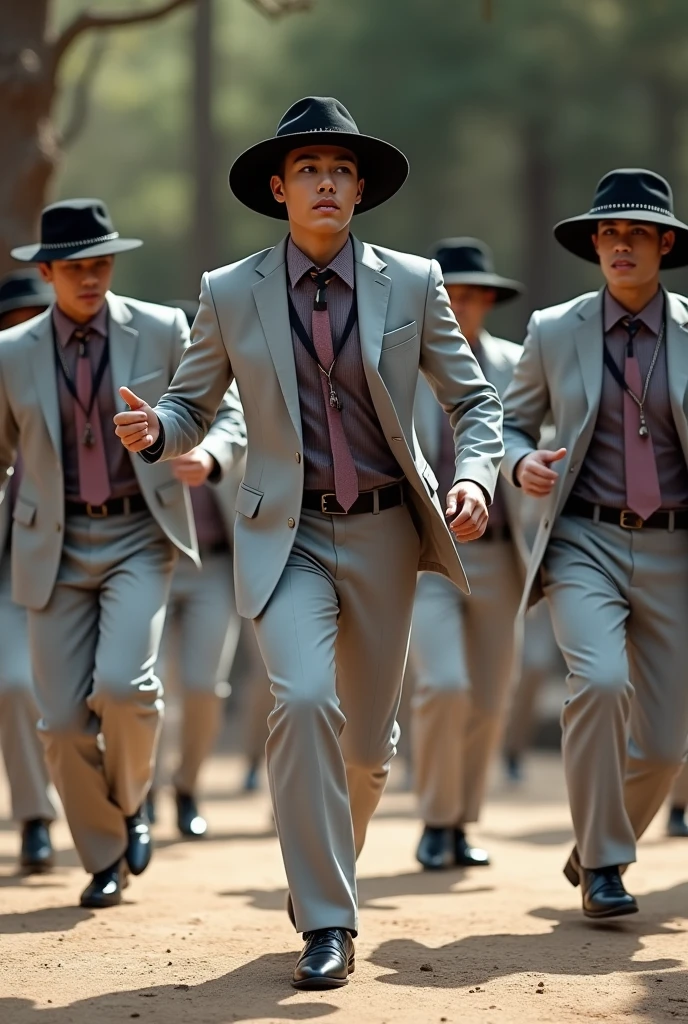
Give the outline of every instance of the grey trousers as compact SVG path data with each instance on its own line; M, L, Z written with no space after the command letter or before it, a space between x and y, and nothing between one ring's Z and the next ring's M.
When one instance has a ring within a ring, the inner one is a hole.
M688 765L684 764L673 785L670 796L672 806L685 808L688 807Z
M685 671L688 660L688 531L632 530L575 517L561 517L555 525L542 569L544 591L550 605L555 636L567 663L570 694L562 714L564 765L576 839L582 864L589 868L628 864L636 860L636 843L664 801L681 766L688 734L688 688Z
M417 681L412 703L412 725L414 776L421 817L428 826L451 827L477 821L484 796L489 766L500 736L506 697L514 672L515 624L521 592L521 579L512 543L501 541L477 541L460 549L471 588L471 597L466 597L446 578L430 573L419 574L411 635L410 660Z
M38 713L34 697L28 639L26 610L14 604L11 598L11 570L9 556L6 552L0 564L0 743L9 786L13 819L19 823L37 819L52 821L57 815L48 792L49 779L42 746L37 733Z
M228 552L204 554L200 571L188 558L180 559L174 572L157 671L164 683L168 709L171 697L181 696L181 717L177 766L173 776L173 785L182 793L193 794L196 790L200 769L212 751L221 725L222 705L222 685L227 683L239 636L239 621L234 600L232 558ZM169 720L164 726L157 764L161 764L168 741ZM156 770L156 785L160 779Z
M59 794L79 857L87 871L95 873L115 863L124 853L127 843L125 817L137 812L150 786L162 708L162 687L154 671L164 620L166 603L177 552L148 512L96 519L76 515L67 519L63 553L56 586L46 608L28 613L30 644L40 719L39 727L50 773Z
M273 806L298 932L334 926L358 931L355 863L364 841L367 826L383 791L397 739L396 717L408 644L420 543L406 505L375 514L330 517L313 512L303 512L294 545L283 574L263 613L254 622L257 639L271 682L275 705L270 717L266 756Z

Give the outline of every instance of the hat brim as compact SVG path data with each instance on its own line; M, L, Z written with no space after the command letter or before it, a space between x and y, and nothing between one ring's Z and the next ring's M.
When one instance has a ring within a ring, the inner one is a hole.
M597 214L586 214L560 221L553 229L556 240L571 253L589 262L599 264L599 258L591 241L597 225L603 219L620 219L654 224L666 230L673 230L676 234L675 244L671 251L661 259L661 269L672 269L688 266L688 226L671 215L665 215L641 209L630 209L616 212L614 218L605 218Z
M495 303L499 304L513 299L525 292L525 286L519 282L486 272L475 271L471 272L459 272L443 274L444 285L465 285L482 287L496 291Z
M52 305L54 299L54 295L51 290L46 289L44 293L27 296L23 296L12 299L8 299L0 302L0 316L16 310L34 308L46 308Z
M144 241L137 239L118 238L94 245L66 246L62 248L44 248L40 243L31 245L23 246L11 250L11 256L18 261L38 263L59 260L88 259L108 255L114 255L141 247Z
M389 199L402 187L409 173L408 160L400 150L383 140L361 134L335 131L311 131L265 140L248 149L236 159L229 173L229 185L236 198L253 211L279 220L289 220L286 204L276 202L270 188L270 178L279 172L281 163L289 152L310 145L332 145L351 150L357 157L360 177L366 180L361 203L355 207L354 214L359 214L375 208Z

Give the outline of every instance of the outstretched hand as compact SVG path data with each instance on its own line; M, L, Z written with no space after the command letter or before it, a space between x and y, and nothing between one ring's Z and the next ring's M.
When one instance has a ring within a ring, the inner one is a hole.
M129 407L129 411L117 413L114 418L115 432L126 449L132 452L138 452L147 449L156 442L159 436L160 430L158 417L154 410L128 388L124 386L119 388L119 393Z
M452 487L447 496L446 517L457 516L448 525L458 543L464 543L480 538L485 531L488 521L488 512L485 495L481 487L472 481L466 480L459 482Z

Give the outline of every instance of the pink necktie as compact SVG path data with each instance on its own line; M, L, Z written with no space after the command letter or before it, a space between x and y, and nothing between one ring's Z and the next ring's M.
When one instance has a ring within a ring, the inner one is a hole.
M79 353L76 370L76 391L79 401L74 403L77 442L80 495L83 502L96 506L104 504L110 496L110 484L97 397L95 398L88 417L85 412L90 407L93 380L91 362L88 352L88 345L79 332L75 332L74 336L79 342Z
M636 402L624 391L624 444L627 506L644 520L661 507L661 494L652 439L649 433L644 437L640 435L640 411ZM624 379L627 385L638 397L642 397L643 385L637 357L632 348L634 337L640 325L636 322L630 320L625 326L629 335L629 343L627 347L624 371Z
M333 461L336 499L344 510L348 511L359 495L359 489L356 469L343 427L341 410L334 405L331 399L331 391L327 376L320 370L321 382L326 411ZM334 352L329 314L326 309L314 309L312 316L312 340L320 365L329 370L334 360Z

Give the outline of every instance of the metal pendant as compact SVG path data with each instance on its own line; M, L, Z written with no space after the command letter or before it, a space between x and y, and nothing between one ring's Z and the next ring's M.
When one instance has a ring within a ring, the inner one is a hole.
M641 409L640 413L640 417L639 436L642 438L646 438L649 436L649 432L643 412Z
M91 424L87 422L85 426L83 435L82 440L83 445L88 448L92 448L95 444L95 436Z
M329 403L331 407L339 411L342 409L342 405L334 388L330 385Z

